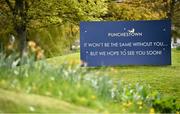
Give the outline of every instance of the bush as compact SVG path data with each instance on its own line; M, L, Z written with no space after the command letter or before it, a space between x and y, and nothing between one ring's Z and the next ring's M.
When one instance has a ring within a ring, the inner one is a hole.
M175 49L179 51L180 50L180 46L179 46Z
M177 105L176 103L176 99L172 98L166 98L162 99L154 99L153 102L153 106L157 112L165 113L170 112L176 112L180 111L180 109Z

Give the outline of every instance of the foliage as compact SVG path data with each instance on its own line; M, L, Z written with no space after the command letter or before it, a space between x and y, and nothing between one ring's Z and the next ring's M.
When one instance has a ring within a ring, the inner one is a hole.
M175 50L180 50L180 46L179 46L175 48L177 49Z
M139 0L134 1L129 0L128 2L128 0L120 3L115 3L113 2L109 4L108 13L106 17L106 19L111 20L154 20L166 18L166 12L162 10L161 9L156 7L164 7L159 5L163 5L161 4L160 3L149 1L151 2L146 1L146 2Z
M54 0L36 0L38 1L30 0L23 0L25 1L14 0L8 1L10 0L4 0L0 2L0 8L1 6L0 13L0 19L3 21L0 23L3 27L5 23L7 27L1 28L0 31L1 34L8 34L10 31L15 34L20 43L19 42L20 51L23 54L26 50L27 31L31 31L35 28L43 28L47 27L51 25L63 25L67 23L78 25L79 21L92 20L101 20L103 15L107 12L107 6L105 2L107 0L97 0L99 1L93 0L64 0L60 1Z
M29 34L28 39L35 41L38 44L43 48L45 52L45 56L47 57L51 57L60 55L71 52L72 50L72 45L79 37L79 28L76 26L72 24L68 23L65 24L60 26L52 26L45 28L44 28L37 30L31 30L30 32L30 36Z
M26 65L17 67L10 69L8 69L12 62L9 62L10 65L1 65L0 74L0 87L6 89L28 93L33 93L47 96L56 97L54 98L65 100L69 102L74 103L78 105L87 106L99 110L100 112L104 111L115 112L148 112L151 110L155 110L155 112L175 112L179 110L177 105L174 100L170 99L173 103L166 100L166 99L155 92L150 90L147 85L146 87L138 84L135 85L127 84L121 81L116 81L112 80L109 76L103 75L98 75L98 72L92 72L85 68L80 67L75 65L70 65L64 64L58 67L54 67L48 64L44 61L40 61L35 64L30 58L30 63ZM169 103L166 105L164 105L164 102ZM2 60L0 63L5 64Z
M47 25L52 25L58 23L62 24L66 22L77 24L78 24L79 21L88 20L97 20L101 19L101 16L105 14L107 10L106 4L105 1L107 0L101 0L97 1L93 0L66 0L58 1L54 0L48 1L50 0L46 0L41 3L40 2L38 8L36 5L31 8L28 14L34 18L31 23L30 21L30 26L37 28L39 26L46 26L48 21L49 22L51 22ZM36 12L38 11L39 13ZM42 18L39 18L40 17Z
M178 38L180 37L180 2L177 2L175 5L174 11L173 20L172 22L174 26L173 35L173 37Z
M180 12L179 7L180 9L180 1L176 0L122 0L122 2L119 2L117 3L112 0L109 1L113 1L108 6L108 12L106 16L105 17L106 20L145 20L152 20L167 19L171 19L172 21L173 28L172 33L173 33L173 37L175 40L176 42L176 38L179 38L180 34L179 28L180 16L179 17Z
M124 0L123 2L117 3L113 0L65 0L60 1L52 0L40 0L36 1L32 0L26 0L28 7L26 14L26 24L28 33L27 34L27 39L32 40L32 39L38 42L45 49L45 53L48 57L61 54L65 52L65 53L69 52L71 45L77 38L77 34L71 35L65 30L71 29L70 25L78 29L79 21L85 21L112 20L148 20L163 19L168 18L168 16L171 11L171 4L173 0L145 0L147 1L141 0ZM0 2L0 26L4 27L0 29L0 34L1 36L0 41L2 45L6 46L10 33L14 33L14 27L16 24L13 24L14 17L6 1L4 0ZM174 37L179 37L179 1L176 1L173 7L174 8L173 13L173 22L174 28L173 33ZM16 0L9 1L13 7L16 5ZM18 14L15 19L16 19L18 25L20 20L19 20L21 16ZM51 43L49 45L43 44L45 43L50 42L57 44L56 46ZM38 33L38 39L36 36ZM18 38L15 40L19 40ZM56 30L53 32L51 31Z
M153 102L153 107L154 107L156 111L163 113L166 113L172 111L177 112L175 111L180 111L180 106L178 109L176 105L176 100L175 99L167 98L163 100L158 99L154 99Z

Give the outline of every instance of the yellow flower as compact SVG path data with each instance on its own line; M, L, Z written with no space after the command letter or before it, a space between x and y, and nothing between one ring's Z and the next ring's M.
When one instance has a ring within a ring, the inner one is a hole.
M30 49L32 52L36 52L36 48L35 47L31 47Z
M130 107L132 104L130 101L127 103L127 107Z
M138 105L142 105L143 104L142 101L138 101L137 103Z
M1 80L0 84L5 85L6 83L6 81L5 80Z
M110 112L106 111L102 114L110 114L108 113Z
M179 111L177 111L176 114L179 114Z
M72 65L76 64L75 63L75 60L72 60Z
M126 107L126 108L131 106L132 104L129 100L127 103L123 103L123 106Z
M112 71L110 72L117 73L117 70L116 69L112 67L110 70Z
M142 109L144 107L140 106L139 105L139 109Z
M28 44L29 47L35 47L36 45L37 44L33 41L29 41Z
M41 59L44 58L44 51L41 51L37 53L36 57L37 59Z
M151 108L150 110L150 114L154 114L155 112L154 108Z
M76 63L76 61L74 60L72 60L68 63L71 65L75 65Z
M37 46L36 48L37 52L41 52L42 51L41 47Z
M13 50L13 45L9 44L7 47L8 50Z
M92 100L96 100L96 96L94 95L92 95L91 98Z

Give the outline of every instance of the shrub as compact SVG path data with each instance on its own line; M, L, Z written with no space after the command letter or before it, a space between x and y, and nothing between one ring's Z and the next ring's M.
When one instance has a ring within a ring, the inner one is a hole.
M179 45L176 49L176 50L180 50L180 46Z

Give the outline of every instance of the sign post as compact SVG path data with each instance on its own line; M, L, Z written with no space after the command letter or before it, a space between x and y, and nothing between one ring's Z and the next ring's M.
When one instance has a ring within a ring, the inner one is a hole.
M89 66L103 66L126 65L171 65L171 24L170 20L153 20L149 21L133 21L101 22L80 22L80 33L81 61Z

